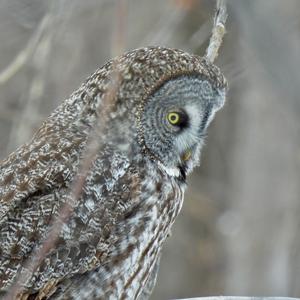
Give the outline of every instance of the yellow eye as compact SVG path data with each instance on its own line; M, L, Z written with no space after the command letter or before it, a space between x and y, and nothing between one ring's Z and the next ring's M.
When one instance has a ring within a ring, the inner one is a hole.
M180 121L180 117L179 113L175 112L170 112L169 114L168 112L167 119L168 120L170 124L175 125L179 123Z
M188 150L183 154L182 159L183 161L187 161L191 158L192 154L191 150Z

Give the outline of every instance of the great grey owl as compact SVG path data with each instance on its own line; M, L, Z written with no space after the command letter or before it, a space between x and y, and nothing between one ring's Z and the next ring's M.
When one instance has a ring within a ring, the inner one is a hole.
M31 141L19 148L0 164L0 290L3 296L21 299L143 299L148 298L154 285L162 246L181 208L186 184L186 177L197 164L207 128L215 113L224 103L227 83L219 69L204 58L178 50L159 47L149 47L131 51L107 63L93 74L46 119ZM39 249L48 242L50 234L65 203L72 206L72 210L61 226L53 244L31 272L28 267ZM91 144L97 142L97 147L87 172L82 166ZM73 191L79 178L83 183L75 199ZM21 284L15 295L10 290Z

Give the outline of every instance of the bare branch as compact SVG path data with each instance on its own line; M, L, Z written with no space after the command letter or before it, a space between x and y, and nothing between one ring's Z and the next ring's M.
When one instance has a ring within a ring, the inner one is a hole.
M63 226L70 218L75 205L81 196L82 190L86 180L86 178L100 147L103 146L103 141L100 141L97 137L101 136L107 122L109 114L113 108L115 96L120 84L120 77L117 68L118 63L116 62L113 67L110 84L101 104L98 109L99 109L98 113L99 117L96 122L94 130L91 132L87 142L86 152L82 160L80 170L74 180L70 192L70 200L63 205L46 238L39 249L38 247L34 252L31 259L24 265L23 269L27 272L21 273L15 284L11 288L8 294L5 298L7 300L15 299L17 295L23 291L23 287L27 280L29 280L32 275L37 269L50 250L54 248Z
M65 203L60 210L59 213L41 246L35 250L31 258L25 263L23 268L26 272L21 273L5 298L6 300L15 299L15 297L23 291L24 285L30 278L37 269L50 250L54 248L60 233L64 224L67 223L71 216L75 205L81 197L82 191L93 162L99 150L105 142L98 137L103 135L107 123L109 115L115 104L115 97L119 88L121 79L118 69L118 61L116 60L112 68L111 78L108 89L103 98L97 112L98 118L95 124L95 128L90 133L87 141L86 150L80 165L79 171L72 184L69 197L70 200ZM125 43L125 29L127 4L127 0L119 0L116 10L118 16L120 20L117 25L112 37L113 43L112 51L116 52L115 54L121 54L117 52L122 51Z
M29 41L27 45L15 58L4 70L0 72L0 84L4 84L19 71L25 64L33 53L37 46L39 42L42 35L48 27L49 24L51 19L49 15L45 15L33 36L32 37Z
M115 57L121 55L124 51L126 45L126 41L127 19L127 15L128 5L127 0L118 0L116 4L116 14L114 26L114 31L112 37L112 57Z
M226 32L225 25L227 17L226 0L217 0L216 11L214 19L214 24L212 32L212 35L210 39L208 47L206 51L206 57L210 62L214 62L218 55L219 48L221 47L222 42L225 32Z

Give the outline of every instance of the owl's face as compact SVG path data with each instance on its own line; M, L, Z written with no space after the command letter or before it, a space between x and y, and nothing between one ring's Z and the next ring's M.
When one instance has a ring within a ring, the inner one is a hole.
M181 76L168 81L157 89L145 102L144 108L141 119L145 145L152 158L172 176L181 176L185 177L199 161L200 150L204 140L206 130L216 111L223 106L225 98L225 90L214 88L212 84L204 78L193 76Z

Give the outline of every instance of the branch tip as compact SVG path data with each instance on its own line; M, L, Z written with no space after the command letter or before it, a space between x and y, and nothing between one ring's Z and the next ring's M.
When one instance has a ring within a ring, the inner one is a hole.
M220 48L223 40L223 38L226 32L225 23L226 25L227 15L226 0L217 0L216 9L214 20L214 26L213 24L212 34L206 51L206 55L205 55L208 60L213 63L217 57Z

